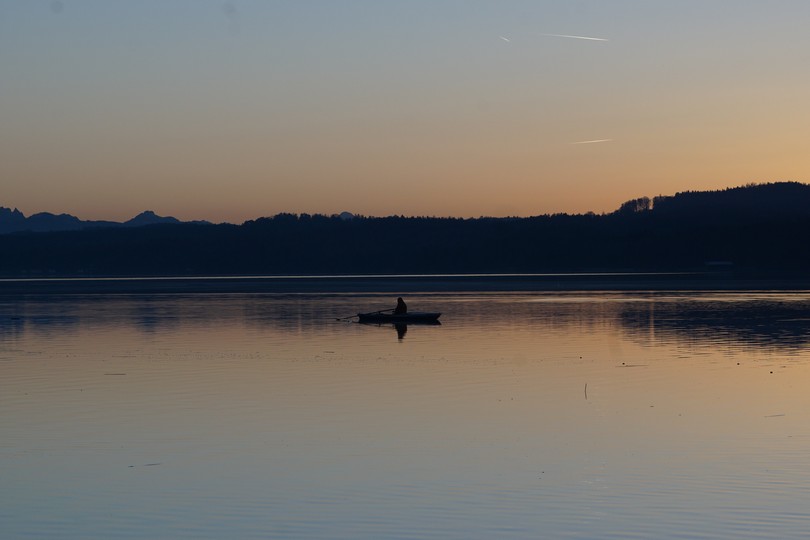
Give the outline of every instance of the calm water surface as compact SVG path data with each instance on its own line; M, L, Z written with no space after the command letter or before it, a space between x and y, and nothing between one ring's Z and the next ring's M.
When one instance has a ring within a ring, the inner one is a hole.
M411 309L443 311L441 326L367 326L335 319L358 312L394 306L390 294L29 296L0 298L0 538L807 538L810 527L810 293L758 293L652 293L418 294L407 297Z

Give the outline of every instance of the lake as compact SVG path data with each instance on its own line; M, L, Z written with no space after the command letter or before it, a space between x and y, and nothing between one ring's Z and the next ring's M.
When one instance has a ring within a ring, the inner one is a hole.
M807 538L810 519L810 293L785 291L615 292L414 292L405 296L411 310L442 312L441 325L398 328L336 320L356 313L393 307L397 294L366 292L321 293L65 294L0 297L0 537L5 538L327 538L331 539L650 538Z

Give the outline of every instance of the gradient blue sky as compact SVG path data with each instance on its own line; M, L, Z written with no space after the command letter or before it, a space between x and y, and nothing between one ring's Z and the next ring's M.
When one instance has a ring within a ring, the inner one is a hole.
M782 0L404 1L0 0L0 205L20 208L24 212L68 212L86 219L126 219L145 209L182 218L234 222L282 212L479 216L526 215L559 212L611 211L626 199L693 189L716 189L757 181L810 180L810 1ZM550 34L598 37L608 42L558 37Z

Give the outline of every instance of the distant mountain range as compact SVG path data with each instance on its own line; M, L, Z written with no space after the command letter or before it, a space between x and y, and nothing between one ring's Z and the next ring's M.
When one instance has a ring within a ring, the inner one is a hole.
M242 223L195 226L146 212L124 223L84 222L72 216L39 214L26 218L14 210L0 210L0 230L19 232L0 235L0 277L83 276L172 276L334 274L383 274L665 272L678 271L743 275L787 275L810 278L810 185L792 182L747 185L718 191L684 192L669 196L643 197L625 202L614 213L558 214L519 218L370 217L342 215L279 214ZM52 231L33 234L20 231Z
M103 227L139 227L160 224L175 224L184 223L209 224L205 221L182 222L171 216L160 216L149 210L143 212L125 222L103 221L85 221L69 214L54 214L47 212L37 213L27 217L17 209L11 209L0 206L0 234L19 232L43 232L72 231Z

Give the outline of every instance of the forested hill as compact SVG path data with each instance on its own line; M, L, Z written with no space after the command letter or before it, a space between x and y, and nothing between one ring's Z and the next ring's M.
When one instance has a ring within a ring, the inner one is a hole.
M723 220L731 218L743 220L758 219L780 219L788 216L797 217L810 217L810 185L793 182L781 182L783 183L755 184L718 191L691 191L679 193L673 196L658 196L653 199L643 198L629 201L620 207L619 212L630 212L652 210L655 215L666 216L685 221L710 221Z
M236 225L161 224L136 228L98 228L75 231L0 235L0 275L7 277L70 276L331 274L406 273L517 273L619 271L688 271L710 269L801 274L810 271L810 186L796 183L778 183L747 186L714 192L690 192L628 201L612 214L555 215L526 218L484 218L472 219L404 217L379 218L281 214Z

